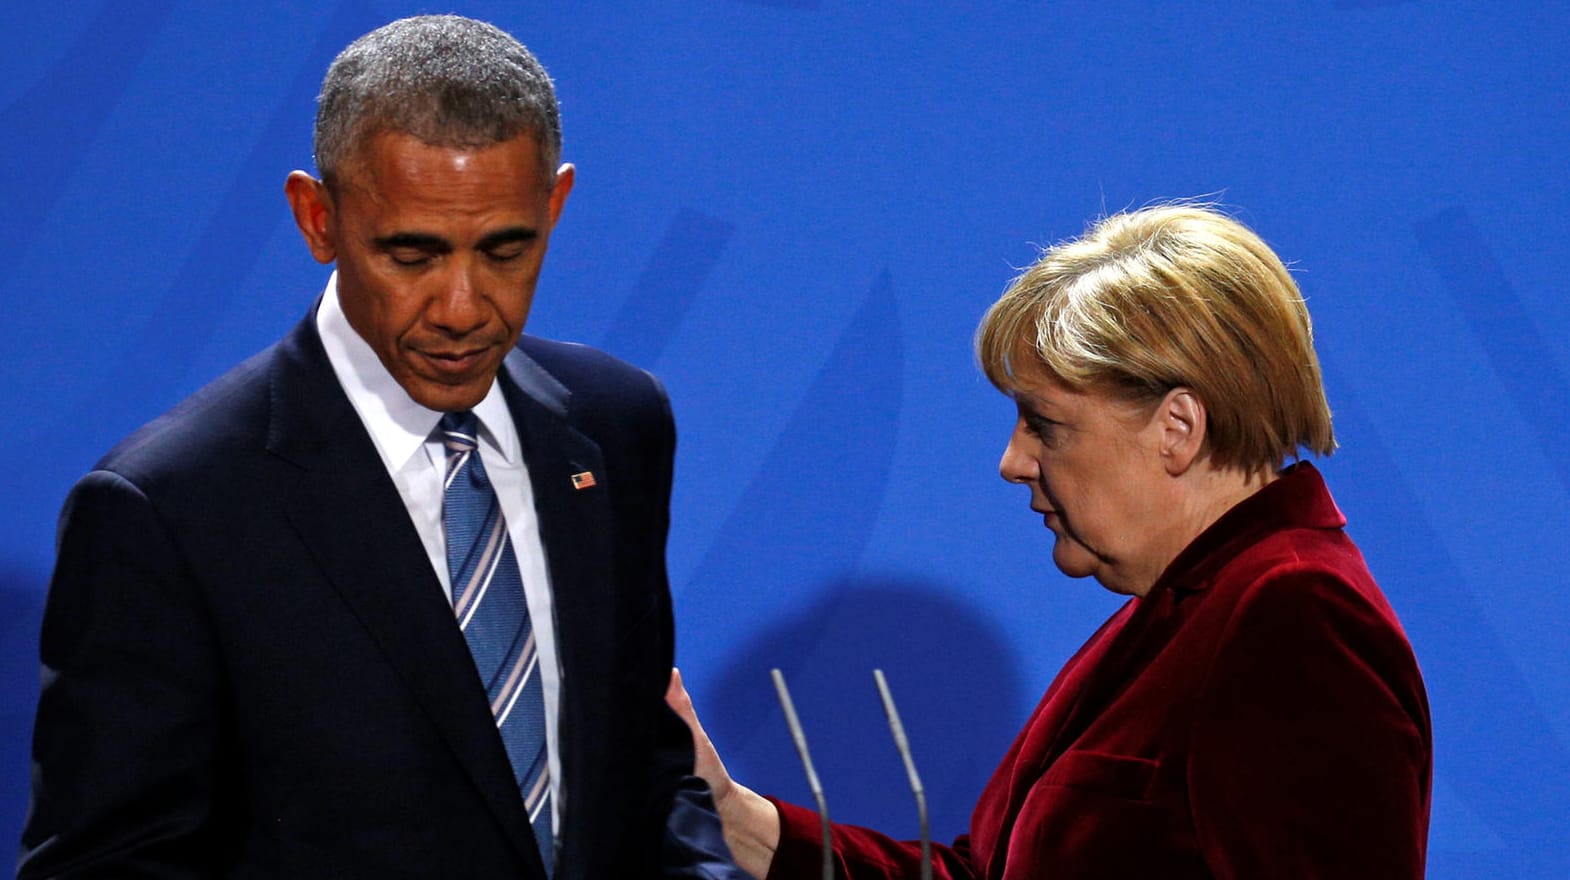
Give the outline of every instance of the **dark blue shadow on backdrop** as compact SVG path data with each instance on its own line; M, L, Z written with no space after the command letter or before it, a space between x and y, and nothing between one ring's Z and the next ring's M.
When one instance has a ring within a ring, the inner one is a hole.
M383 18L365 2L347 2L338 7L294 77L288 91L235 174L234 182L201 229L176 277L157 302L149 302L142 336L129 344L117 363L95 363L91 373L101 379L99 387L66 406L45 399L47 392L29 388L17 391L25 403L32 394L39 404L49 403L43 417L23 423L0 444L0 452L15 458L47 438L51 452L46 462L94 462L109 446L95 430L80 430L80 426L123 423L127 430L156 416L196 389L187 378L194 360L210 339L227 302L237 294L279 222L287 222L287 213L280 208L281 179L269 156L307 154L311 123L298 117L298 107L313 105L321 73L339 49ZM20 173L30 180L48 180L50 200L58 197L60 162L79 158L129 72L157 31L157 16L126 16L119 4L106 4L104 14L115 22L94 21L61 65L91 71L92 82L82 79L90 74L52 71L17 106L27 105L35 93L58 103L62 95L81 96L92 113L71 123L29 122L23 136L9 138L8 145L37 143L68 157L40 156L42 166L31 166L33 149L0 165L0 174ZM61 497L58 472L46 467L22 470L16 477L22 497ZM88 314L93 291L73 307ZM281 151L279 143L300 145ZM100 110L99 100L112 101ZM0 121L10 120L13 107Z
M683 604L702 609L704 618L718 623L753 620L756 596L800 590L855 571L880 509L892 465L903 383L903 342L891 277L886 270L880 274L734 510L727 519L683 594ZM834 504L823 503L824 494L832 494ZM703 475L686 475L683 480L702 479Z
M918 830L914 801L899 794L907 789L906 775L890 735L871 670L885 668L928 796L934 840L946 841L967 829L972 807L1023 719L1017 716L1022 678L1007 635L979 610L954 599L954 591L910 577L862 577L834 583L806 612L767 627L726 668L714 693L694 695L706 727L729 768L742 783L762 787L766 781L741 775L752 768L769 768L766 774L780 789L766 792L808 805L812 803L769 678L770 668L782 668L804 727L832 819L870 826L900 839L916 839Z
M1466 807L1506 846L1502 850L1468 853L1430 851L1429 878L1570 877L1570 853L1564 845L1567 832L1564 808L1570 801L1570 759L1496 631L1486 625L1487 614L1446 549L1446 541L1428 522L1400 467L1328 358L1321 360L1334 405L1337 434L1343 438L1357 437L1355 447L1336 457L1334 490L1350 496L1357 487L1379 487L1380 497L1348 529L1356 540L1377 532L1380 553L1371 564L1390 592L1416 598L1397 609L1408 635L1418 648L1418 660L1427 682L1445 682L1444 701L1430 706L1434 716L1436 773L1464 802ZM1443 651L1422 651L1422 645L1445 646ZM1381 514L1376 522L1365 515L1371 510Z
M684 207L667 228L630 296L623 304L602 341L601 347L634 364L649 365L657 361L719 260L734 230L734 225Z
M1534 434L1545 455L1552 461L1561 484L1570 492L1570 456L1564 441L1570 422L1570 383L1556 364L1549 345L1465 209L1449 208L1416 223L1415 232L1420 246L1446 286L1459 312L1472 326L1506 393Z
M25 784L30 777L30 744L39 684L37 641L42 618L46 578L42 573L10 569L0 571L0 644L8 648L0 653L0 779L23 781L20 790L0 789L0 851L19 840L28 800Z
M170 0L139 4L135 14L129 14L117 3L107 3L67 51L62 59L15 102L0 112L0 130L6 133L6 160L0 163L0 191L5 209L0 211L0 234L12 254L25 252L62 192L61 182L70 179L108 114L118 103L135 69L176 4ZM62 107L62 96L69 96L69 107Z
M303 154L298 150L279 147L307 140L310 122L300 119L298 107L314 105L323 72L340 49L381 20L380 14L362 3L341 4L296 72L286 94L234 176L234 181L192 245L187 259L162 300L150 309L142 339L128 347L127 362L104 373L109 388L89 400L118 399L127 412L161 413L194 389L180 387L196 355L211 337L228 301L240 291L239 280L251 274L261 255L261 246L289 216L279 207L281 182L276 171L275 156ZM75 424L94 415L86 411L72 414L68 424Z

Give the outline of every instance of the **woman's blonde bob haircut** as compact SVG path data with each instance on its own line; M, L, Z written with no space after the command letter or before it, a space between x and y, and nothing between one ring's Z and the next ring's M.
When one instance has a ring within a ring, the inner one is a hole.
M976 338L977 354L990 381L1006 394L1021 391L1023 382L1048 377L1076 391L1109 393L1132 402L1154 402L1174 388L1187 387L1204 403L1207 414L1207 453L1215 467L1255 472L1276 469L1302 449L1325 456L1335 449L1331 418L1313 345L1311 320L1299 289L1277 255L1250 229L1207 205L1168 204L1112 215L1094 223L1083 236L1054 246L1013 281L983 317Z

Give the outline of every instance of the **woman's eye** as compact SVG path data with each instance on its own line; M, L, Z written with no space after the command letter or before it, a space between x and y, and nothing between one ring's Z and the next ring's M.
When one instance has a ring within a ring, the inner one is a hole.
M1026 430L1045 445L1052 445L1060 439L1060 430L1061 424L1052 420L1039 417L1026 417L1025 422Z

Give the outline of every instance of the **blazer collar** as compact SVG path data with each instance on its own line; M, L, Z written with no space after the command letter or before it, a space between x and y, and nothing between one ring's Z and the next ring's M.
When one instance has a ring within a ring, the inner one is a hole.
M1270 533L1293 528L1318 529L1340 529L1346 525L1346 519L1335 503L1317 469L1309 462L1298 462L1281 471L1278 478L1230 509L1198 536L1169 564L1148 595L1168 588L1189 591L1205 589L1217 569L1237 555L1238 550Z

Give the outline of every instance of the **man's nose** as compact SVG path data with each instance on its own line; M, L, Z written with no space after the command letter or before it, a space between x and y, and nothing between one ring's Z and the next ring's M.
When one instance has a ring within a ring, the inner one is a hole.
M472 269L461 260L453 260L451 269L441 280L441 289L433 298L428 307L427 318L431 324L448 333L461 336L482 327L488 317L489 311L486 301L474 279Z

